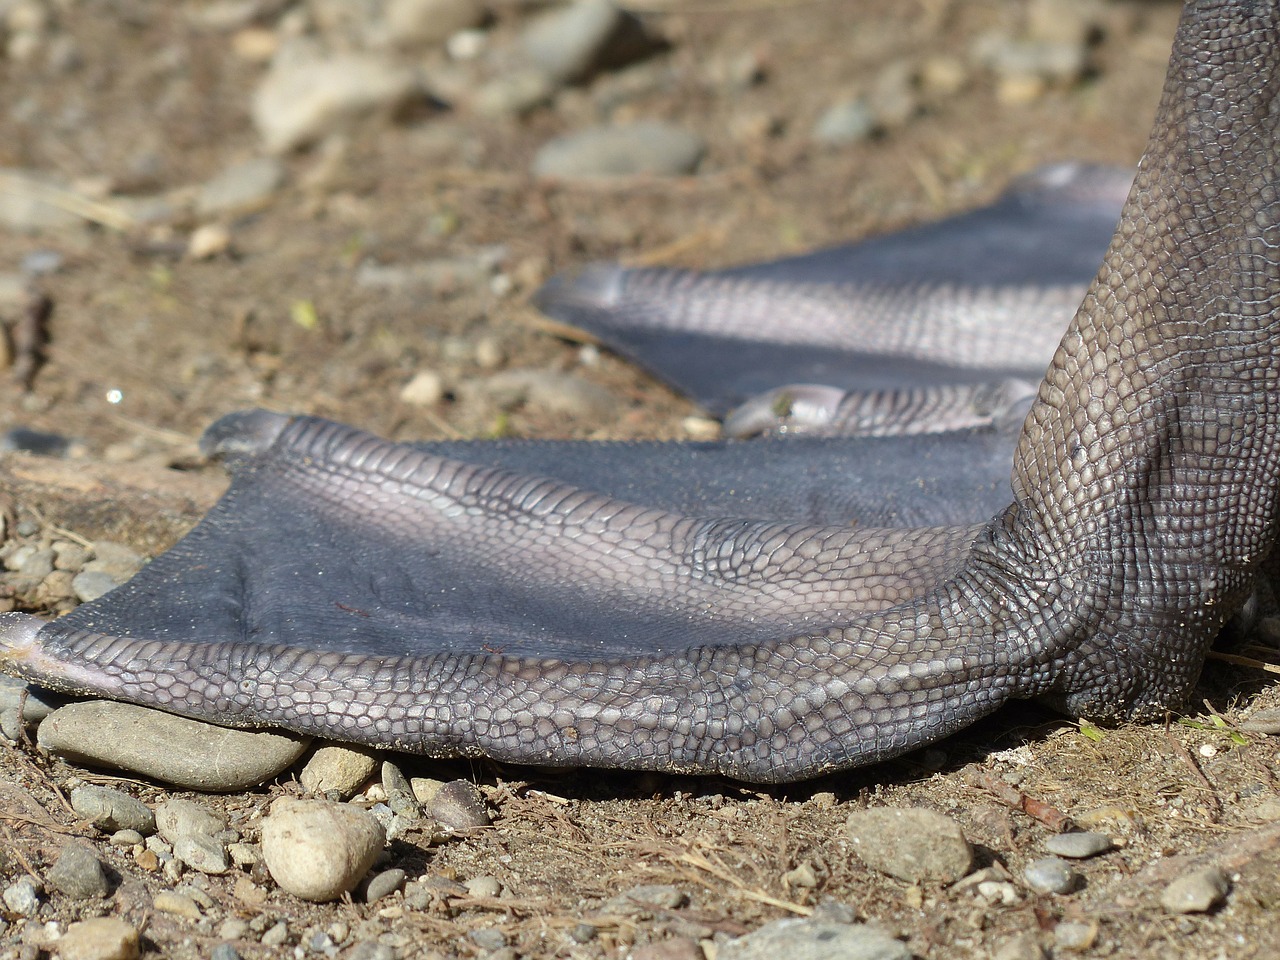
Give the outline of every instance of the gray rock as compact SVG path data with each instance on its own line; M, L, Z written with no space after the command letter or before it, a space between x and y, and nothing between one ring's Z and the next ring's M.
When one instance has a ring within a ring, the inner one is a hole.
M384 13L388 41L402 47L412 47L442 44L457 32L480 26L486 18L485 5L479 0L389 0Z
M910 882L929 882L951 883L966 875L973 867L973 851L958 825L948 817L927 809L882 807L853 811L847 820L846 829L855 853L870 868Z
M315 750L299 775L299 779L306 791L313 794L336 792L339 799L347 799L354 795L375 772L380 762L380 753L373 750L337 744L325 744Z
M655 911L667 911L677 909L687 903L688 897L686 893L676 886L668 884L641 884L632 887L618 894L607 901L602 909L602 913L632 916L641 916Z
M551 102L559 88L556 80L544 71L534 66L505 73L482 85L472 96L470 102L472 109L485 116L522 115Z
M1096 942L1099 930L1098 922L1094 920L1086 921L1062 921L1054 928L1054 944L1057 949L1078 952L1090 949Z
M1035 860L1028 864L1024 872L1024 878L1031 889L1039 893L1062 894L1070 893L1079 887L1082 879L1072 868L1068 862L1057 857L1046 857Z
M480 948L487 951L498 951L507 945L508 941L506 934L494 927L488 928L480 928L471 930L469 934L470 939Z
M385 833L376 820L365 811L349 805L317 800L282 798L274 802L262 825L262 844L263 858L272 877L281 888L301 898L318 902L332 900L353 889L373 864L385 844Z
M73 842L64 847L46 877L49 884L52 888L76 900L102 898L109 894L111 887L101 863L87 845Z
M427 814L442 826L451 831L462 831L491 825L492 821L483 798L474 784L464 780L443 782L426 778L413 778L411 785L414 796L422 804Z
M1230 882L1226 874L1218 868L1212 867L1183 874L1170 883L1161 894L1160 904L1167 912L1180 914L1207 912L1216 908L1224 901L1230 890Z
M380 872L371 878L367 886L365 900L369 903L374 903L402 888L406 878L406 873L403 869L393 868Z
M479 251L474 254L449 257L391 266L382 265L370 260L363 261L356 270L355 283L361 289L423 292L443 298L469 292L487 289L507 251L504 246Z
M206 805L197 801L182 799L172 799L161 802L156 811L156 822L159 835L171 844L176 844L179 839L189 836L200 835L213 837L227 829L227 820L225 816Z
M881 930L863 924L842 924L804 919L782 919L768 924L749 934L720 944L716 960L777 960L784 957L788 960L911 960L912 954L908 947Z
M1047 852L1056 856L1072 859L1083 859L1095 856L1113 848L1112 840L1106 835L1094 832L1070 832L1055 835L1046 840L1044 847Z
M290 734L234 730L131 705L102 701L71 703L53 712L39 727L37 741L40 748L70 761L132 771L181 787L211 792L241 790L270 780L292 764L306 748L309 739Z
M385 760L381 768L381 778L383 789L387 797L387 804L395 815L411 820L417 820L421 815L421 809L408 780L394 763Z
M281 153L310 144L350 121L380 111L388 114L421 92L415 71L380 58L358 53L341 53L326 57L279 56L253 96L252 117L266 149L272 153Z
M39 547L30 543L18 548L8 557L6 564L9 569L30 577L43 578L54 572L55 554L51 547Z
M600 70L615 68L634 61L659 48L660 43L648 33L638 19L609 0L580 0L543 15L529 25L521 40L523 51L530 62L547 75L562 82L576 82L584 80Z
M30 687L22 680L0 673L0 732L9 740L16 741L21 739L23 730L39 723L63 702L62 698L54 693Z
M24 876L19 878L3 890L2 898L5 905L12 913L26 917L34 917L39 910L41 900L39 889L31 878Z
M242 960L242 956L237 950L233 944L224 942L216 945L210 953L210 960Z
M396 951L389 945L370 940L365 940L356 943L346 955L346 960L396 960Z
M1082 43L1072 42L1029 40L1017 40L998 34L990 34L976 41L973 51L974 59L1001 77L1040 77L1050 81L1069 82L1076 80L1083 74L1088 64L1088 50Z
M133 925L121 919L109 917L98 917L70 924L56 943L56 952L60 960L136 960L140 954L140 940L138 931Z
M289 930L287 922L282 920L275 924L264 932L260 940L263 946L272 947L284 946L288 942L289 936Z
M497 898L501 892L501 884L494 876L483 875L467 880L464 884L469 895L480 898Z
M148 836L156 832L156 819L151 809L141 801L117 789L91 785L80 785L71 790L70 802L73 809L79 816L89 821L98 829L106 833L113 833L124 830L132 830L143 836Z
M174 856L191 868L206 874L219 875L227 873L230 868L229 857L226 844L215 837L197 833L179 837L173 842Z
M145 558L127 545L108 540L99 540L93 544L93 558L84 565L85 570L106 572L116 578L118 582L126 581L139 571L146 562Z
M199 191L196 202L196 214L202 218L240 215L262 208L283 184L286 172L282 163L274 158L255 158L236 164L204 184Z
M655 121L645 121L626 126L590 128L552 139L538 151L531 167L535 176L570 180L597 177L640 175L665 176L692 173L705 153L705 144L701 136Z
M864 99L857 98L838 102L827 109L818 120L813 129L812 138L819 143L831 146L840 146L867 139L875 132L877 124L875 113Z
M76 574L72 581L72 588L76 597L83 603L87 603L97 599L119 586L121 581L111 574L100 570L83 570Z
M468 386L483 393L490 402L509 410L526 405L551 414L571 418L612 415L618 409L619 401L609 390L581 377L571 374L529 369L511 369L502 371Z
M1238 724L1238 728L1242 731L1273 735L1280 734L1280 709L1263 709L1255 712Z

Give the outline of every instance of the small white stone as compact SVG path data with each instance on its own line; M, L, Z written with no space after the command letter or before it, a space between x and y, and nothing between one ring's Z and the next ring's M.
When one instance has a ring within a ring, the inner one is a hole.
M373 864L385 844L385 832L373 817L357 807L325 801L282 798L274 802L262 825L262 844L263 858L272 877L281 888L301 898L318 902L332 900L353 889Z
M135 927L125 921L116 918L102 917L72 923L56 942L56 954L62 960L135 960L139 955L139 936Z

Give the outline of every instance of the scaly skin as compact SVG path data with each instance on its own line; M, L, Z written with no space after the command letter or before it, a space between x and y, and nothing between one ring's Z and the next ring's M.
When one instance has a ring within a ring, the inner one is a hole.
M549 655L536 652L537 630L502 646L447 644L410 629L402 648L374 656L359 631L405 611L321 607L308 621L260 609L250 573L266 559L240 555L234 629L192 627L190 638L95 635L95 605L51 626L9 615L0 635L8 668L51 685L98 692L227 723L276 726L434 755L485 755L519 762L716 772L758 781L794 779L885 758L945 736L1013 698L1048 696L1073 713L1103 719L1154 717L1185 701L1219 627L1241 605L1275 540L1280 453L1280 151L1280 0L1188 0L1155 128L1106 262L1060 344L1023 428L1014 463L1012 505L980 530L871 531L689 519L528 478L430 457L336 425L256 414L227 420L209 444L240 459L231 504L200 536L218 533L240 501L265 492L330 517L332 529L408 544L422 530L443 531L438 549L481 561L513 581L536 576L575 595L566 614L591 610L661 625L660 635L626 650L627 635L569 636ZM175 605L202 584L197 576L167 594ZM328 636L340 627L352 630L350 642Z

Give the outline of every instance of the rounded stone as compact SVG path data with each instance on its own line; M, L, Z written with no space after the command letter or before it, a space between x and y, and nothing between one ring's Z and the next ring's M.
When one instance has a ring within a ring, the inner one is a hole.
M424 778L414 778L411 782L414 795L431 817L442 826L453 832L489 826L493 823L486 805L476 786L466 780L456 780L444 783Z
M851 812L845 828L857 856L870 868L912 883L928 881L946 884L963 878L973 867L973 852L959 825L946 816L930 810L915 808L870 808Z
M340 799L347 799L356 793L373 775L379 769L380 755L377 751L337 744L325 744L315 749L299 775L299 780L309 794L336 793Z
M639 175L667 176L694 172L705 151L705 141L698 135L653 121L645 121L626 126L588 128L550 140L537 152L533 164L534 176L572 180L582 178Z
M181 799L171 799L159 804L156 813L156 824L160 837L175 845L181 838L194 835L215 836L227 828L227 818L206 805L197 801Z
M375 861L385 842L385 833L375 819L364 811L349 805L317 800L282 798L274 803L262 826L262 852L270 875L282 889L301 898L318 902L331 900L353 889Z
M1230 889L1229 879L1223 871L1217 868L1206 868L1181 875L1169 884L1160 897L1161 906L1168 912L1178 914L1207 912L1214 909L1224 901Z
M1073 892L1080 884L1081 878L1066 861L1056 857L1046 857L1035 860L1028 864L1024 872L1025 879L1029 887L1038 893L1063 894Z
M92 785L81 785L71 790L70 801L73 810L99 830L111 833L124 830L132 830L145 837L156 832L156 819L151 809L141 801L117 789Z
M867 925L835 923L809 919L788 918L771 922L751 933L721 944L717 952L717 960L774 960L784 957L788 960L911 960L913 954L909 947L883 931Z
M56 951L61 960L136 960L140 954L138 930L129 923L117 918L103 917L90 919L70 924L62 936L56 943Z
M106 701L86 701L69 704L53 712L40 726L37 737L39 747L71 762L132 771L178 787L209 792L240 790L269 781L296 761L308 744L308 738L286 733L229 729L138 706Z
M46 878L52 888L75 900L84 900L104 897L109 894L111 887L102 865L89 847L82 843L70 843L62 850Z
M1044 845L1046 851L1056 856L1072 859L1085 859L1110 850L1113 845L1111 839L1104 834L1092 832L1072 832L1055 835L1049 838Z
M393 868L380 872L371 878L366 889L366 902L373 903L390 895L403 886L406 878L406 873L403 869Z

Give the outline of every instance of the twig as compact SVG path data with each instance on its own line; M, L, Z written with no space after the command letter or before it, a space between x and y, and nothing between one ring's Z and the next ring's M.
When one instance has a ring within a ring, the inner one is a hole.
M684 852L673 858L677 862L705 872L734 887L741 896L754 901L779 908L803 916L811 916L814 912L813 908L769 895L762 890L750 887L721 864L716 863L700 853Z
M980 772L977 776L977 785L993 794L998 800L1044 824L1051 829L1061 832L1072 829L1075 825L1068 815L1051 804L1029 796L1001 778L987 772Z
M1166 738L1207 793L1210 804L1210 821L1215 823L1222 817L1222 806L1214 787L1206 777L1187 748L1173 733L1170 722L1166 720L1165 730Z
M69 190L40 182L29 177L16 176L12 174L0 174L0 192L22 197L29 197L58 208L89 221L117 231L127 231L136 225L135 218L117 207L94 200Z
M1280 665L1273 664L1247 657L1210 650L1207 655L1208 658L1240 666L1280 675Z

